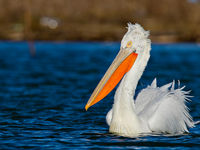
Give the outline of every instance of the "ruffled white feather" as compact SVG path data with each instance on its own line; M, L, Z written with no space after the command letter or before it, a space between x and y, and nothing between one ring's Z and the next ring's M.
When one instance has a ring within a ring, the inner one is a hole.
M148 126L150 131L156 132L161 133L159 132L164 132L168 133L175 134L186 132L188 132L187 126L188 127L194 127L194 123L192 119L192 118L188 112L188 108L185 104L189 99L190 96L188 95L190 91L183 91L184 87L180 88L180 84L177 89L174 88L175 84L175 82L174 81L161 87L157 87L156 83L156 79L155 78L151 85L141 91L138 95L135 102L136 113L138 114L139 118L145 122Z

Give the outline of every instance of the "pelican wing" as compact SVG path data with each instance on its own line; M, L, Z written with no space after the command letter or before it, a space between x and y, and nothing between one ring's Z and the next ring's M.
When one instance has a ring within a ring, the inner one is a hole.
M136 112L141 120L146 122L151 131L158 132L175 133L179 133L188 132L187 127L193 127L194 125L192 118L188 112L188 109L185 104L186 100L190 100L187 98L191 96L188 96L189 92L183 91L183 88L174 89L174 81L159 88L156 84L156 80L155 78L151 85L141 91L138 95L135 102L135 106Z

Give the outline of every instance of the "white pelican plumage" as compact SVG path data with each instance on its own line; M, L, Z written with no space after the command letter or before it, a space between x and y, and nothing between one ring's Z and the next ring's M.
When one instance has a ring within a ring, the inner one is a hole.
M176 90L174 87L174 81L161 87L157 87L156 80L155 78L151 85L144 89L140 92L135 100L133 99L138 82L141 77L149 59L150 55L151 46L151 42L148 38L149 32L144 30L139 24L134 24L129 23L127 32L124 36L121 42L121 46L120 50L118 54L92 94L85 107L87 111L87 109L105 97L118 83L121 80L114 97L114 103L112 109L108 113L106 117L107 124L109 125L109 132L124 136L131 137L135 137L145 133L161 133L180 134L188 131L187 127L193 127L194 123L189 113L185 103L188 99L189 95L189 91L183 91L184 87L180 88L180 85Z

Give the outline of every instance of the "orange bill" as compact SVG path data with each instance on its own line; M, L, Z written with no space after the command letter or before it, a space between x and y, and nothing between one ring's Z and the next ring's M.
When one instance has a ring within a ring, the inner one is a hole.
M91 106L95 104L101 100L111 92L114 88L120 81L125 74L130 70L134 63L137 57L137 54L135 53L130 53L130 51L125 49L124 50L120 50L120 51L111 65L95 89L87 103L85 107L86 110Z

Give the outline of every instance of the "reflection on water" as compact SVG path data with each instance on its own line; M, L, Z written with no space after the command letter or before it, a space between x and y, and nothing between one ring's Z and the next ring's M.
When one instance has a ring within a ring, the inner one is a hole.
M200 138L199 125L190 130L191 134L179 135L175 136L167 135L163 136L159 135L153 135L143 136L136 138L127 138L118 136L108 133L108 127L105 121L105 116L111 107L113 100L113 92L100 102L86 112L84 106L93 90L117 53L119 47L119 43L36 43L36 57L30 57L27 43L0 42L0 149L7 149L75 149L80 148L84 149L93 148L93 149L102 148L112 149L119 148L167 148L196 148L200 147ZM200 114L199 110L200 102L200 95L199 91L200 87L200 63L199 59L200 55L200 46L193 44L156 44L152 46L151 58L147 68L139 83L137 92L151 83L155 76L157 77L159 85L180 79L182 85L187 85L186 90L192 89L193 101L188 105L195 120L200 120Z

